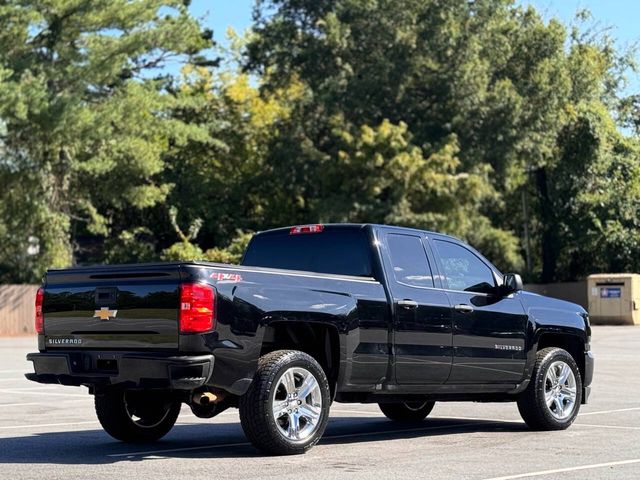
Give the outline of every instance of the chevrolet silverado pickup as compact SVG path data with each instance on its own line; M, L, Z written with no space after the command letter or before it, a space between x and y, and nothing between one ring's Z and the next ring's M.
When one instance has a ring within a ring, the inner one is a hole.
M399 422L423 422L437 401L516 402L525 423L535 430L561 430L572 424L590 391L594 362L590 347L591 330L587 313L578 305L525 292L518 274L501 274L485 257L468 245L447 235L406 228L366 224L315 224L276 229L257 234L251 239L240 265L190 262L84 267L47 271L36 299L36 324L39 352L27 355L36 371L25 376L36 382L89 387L100 423L111 436L121 441L145 442L159 439L171 430L184 403L200 418L210 418L231 407L239 409L242 428L255 447L268 454L304 453L319 441L326 427L331 402L377 403L388 419Z

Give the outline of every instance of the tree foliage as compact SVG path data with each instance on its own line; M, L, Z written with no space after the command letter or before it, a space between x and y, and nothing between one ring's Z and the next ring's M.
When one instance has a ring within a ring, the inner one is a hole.
M374 126L384 121L405 125L414 145L429 151L455 138L463 173L487 171L493 194L490 202L482 202L482 195L475 194L474 208L468 208L465 197L456 194L448 225L433 221L434 204L424 205L421 226L441 229L462 236L484 250L503 267L516 268L527 241L518 241L527 226L532 246L527 277L547 281L575 278L596 270L618 270L622 265L610 251L594 249L594 242L604 245L623 235L626 246L635 231L628 212L637 212L635 197L616 197L625 205L613 206L613 198L599 197L604 209L581 189L594 187L609 170L620 168L619 162L638 162L638 137L622 134L617 123L623 104L628 124L633 122L634 102L619 97L623 70L630 65L628 56L615 50L611 39L578 26L569 29L556 20L545 23L535 9L515 6L511 0L448 1L400 0L314 2L310 0L262 0L255 9L255 35L248 47L247 68L269 77L267 88L274 88L296 77L310 87L314 98L302 115L315 145L328 152L334 147L324 139L334 116L340 115L346 122ZM632 175L618 175L618 191L636 191ZM597 221L584 225L585 213L617 230L611 239ZM625 268L640 267L627 250ZM614 191L614 185L599 185L606 196ZM598 147L585 152L584 142L595 142ZM464 220L478 222L476 227L464 228ZM524 216L522 204L529 204L530 215Z
M42 273L44 268L69 265L91 245L82 236L109 236L114 222L131 211L139 212L164 200L172 187L162 177L165 164L163 157L170 143L183 144L189 137L207 135L195 125L165 116L164 112L175 106L176 98L162 93L163 79L148 76L170 59L183 57L198 62L197 53L211 45L210 37L190 15L180 0L151 0L130 2L125 0L49 0L45 1L7 1L0 6L0 112L2 124L0 168L1 225L12 238L3 262L10 279L15 274L31 278ZM24 248L31 237L38 243L38 253L25 260Z
M638 139L638 94L625 97L619 92L634 57L615 48L611 39L589 29L589 15L581 11L576 26L543 20L534 8L517 6L510 0L332 0L258 0L253 29L245 39L230 31L232 49L226 52L212 45L211 36L178 0L98 0L6 1L0 8L0 234L0 280L33 282L48 267L78 263L200 259L237 263L252 232L283 225L317 222L368 222L396 224L449 232L471 242L505 270L524 270L529 280L553 281L579 278L595 271L640 270L640 244L636 237L640 213L640 145ZM175 75L166 68L168 60L182 65Z

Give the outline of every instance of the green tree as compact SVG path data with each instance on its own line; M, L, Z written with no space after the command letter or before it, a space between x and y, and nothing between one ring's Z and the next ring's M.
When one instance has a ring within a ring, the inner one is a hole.
M528 280L550 281L579 278L593 271L640 270L640 245L635 235L639 221L640 155L638 97L621 98L620 87L634 56L617 50L610 39L589 30L584 11L577 27L569 28L556 20L545 22L533 8L517 6L512 0L333 0L258 0L253 31L244 39L231 32L231 51L212 50L211 36L178 0L49 0L42 2L15 0L0 5L0 225L0 281L35 281L47 267L83 262L125 262L163 259L238 262L252 232L289 224L344 221L393 223L448 232L470 241L504 269L520 269L526 255ZM183 64L179 76L166 73L168 60ZM213 56L223 55L227 66L220 67Z
M369 219L380 222L394 221L405 224L440 229L458 235L495 254L493 260L508 269L521 266L518 241L512 232L520 226L514 223L498 224L492 212L504 210L501 193L508 178L506 155L516 156L513 145L522 131L512 120L519 115L522 103L513 84L499 75L509 57L510 33L522 26L506 1L444 2L407 0L399 2L384 1L292 2L285 0L258 3L255 37L248 47L247 68L268 76L267 88L274 88L297 77L311 89L313 101L301 106L297 119L301 126L296 134L305 136L316 151L316 156L337 156L335 118L340 118L350 135L355 126L405 125L412 147L424 152L426 157L441 158L438 152L454 140L456 166L448 172L461 186L454 188L441 176L417 175L413 182L414 191L389 199L400 210L413 203L411 215L368 215ZM374 154L359 166L369 165L373 168L346 169L349 182L356 175L389 175L389 170L375 169ZM487 184L467 195L460 177L476 180L484 179ZM359 195L360 210L375 210L376 196ZM399 175L406 175L420 168L413 157ZM435 174L441 166L430 162ZM425 184L438 180L442 185ZM504 64L494 66L495 59Z
M124 0L5 1L0 8L0 116L3 128L0 140L0 231L8 247L0 262L23 277L16 280L35 280L47 267L70 265L78 254L84 255L82 236L108 236L124 217L134 218L146 209L164 200L172 187L158 176L164 169L164 155L170 144L184 144L189 138L207 136L202 129L166 115L166 111L176 107L177 98L162 91L167 81L157 76L168 60L189 60L195 63L207 62L199 53L212 45L211 36L188 12L184 2L176 0L143 0L132 2ZM37 241L40 251L22 260L30 238Z
M512 232L530 231L532 249L528 279L554 280L579 276L600 267L592 254L594 243L577 235L585 211L598 212L598 220L609 218L608 225L631 225L629 219L618 218L616 202L608 203L602 208L589 202L597 197L580 194L580 187L600 185L604 168L634 171L634 141L617 132L616 118L619 105L620 72L628 65L628 58L616 50L609 39L580 28L569 30L556 19L545 23L535 9L516 6L512 0L447 1L427 0L340 0L329 2L306 0L264 0L257 3L255 34L248 46L246 68L264 76L267 90L279 87L294 77L309 87L311 101L299 106L298 125L289 136L306 139L308 158L337 155L333 118L343 118L346 131L353 135L353 125L375 127L387 121L394 125L405 124L410 142L430 156L455 137L458 174L472 175L484 171L493 189L489 202L479 194L472 203L455 188L440 198L455 203L447 213L450 223L432 225L463 237L485 250L503 267L517 268L527 240L515 238ZM589 135L574 142L569 132L579 130L589 112L600 112L586 122L596 128L596 142L605 141L590 157L581 156L581 141L589 142ZM440 205L423 187L421 192L430 202L412 202L416 218L434 218ZM364 193L357 210L375 212L377 196ZM620 117L633 126L635 111L634 99L627 100ZM617 190L636 191L633 175L618 176ZM627 264L633 264L631 235L626 235L625 259ZM578 251L585 265L580 269L570 267L577 255ZM464 218L477 220L474 228L465 228ZM397 222L412 224L409 215L396 218ZM370 155L364 164L374 166L378 157ZM364 175L371 174L371 169L359 167ZM593 228L594 235L604 235L604 231ZM527 203L531 219L523 214ZM580 209L564 205L581 203ZM376 221L386 221L388 217L379 215ZM630 202L625 211L635 208Z
M238 238L238 231L255 231L296 221L296 217L286 218L278 211L285 189L282 184L284 180L275 170L270 157L271 143L282 127L290 118L292 110L304 93L303 87L294 81L288 85L261 96L258 86L253 85L249 76L232 69L213 70L188 66L174 89L181 106L172 113L178 119L199 125L206 130L208 136L200 138L193 137L184 144L174 146L171 150L164 179L174 186L168 198L169 203L178 206L185 223L202 218L202 227L197 238L199 245L205 250L226 245Z

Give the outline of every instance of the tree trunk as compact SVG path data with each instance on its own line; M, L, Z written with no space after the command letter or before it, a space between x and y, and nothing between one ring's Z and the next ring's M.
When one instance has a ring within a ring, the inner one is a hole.
M557 280L556 272L559 247L559 233L552 200L549 193L549 185L546 167L542 167L536 170L536 183L539 199L540 218L542 225L541 245L542 251L542 264L541 283L549 283Z

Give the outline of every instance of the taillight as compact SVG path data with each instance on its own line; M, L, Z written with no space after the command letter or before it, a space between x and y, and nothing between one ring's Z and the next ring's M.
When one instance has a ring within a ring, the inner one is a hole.
M215 325L215 290L209 285L198 283L192 284L182 284L180 292L180 301L179 324L181 333L201 333L211 331Z
M35 304L35 329L38 334L43 334L44 330L43 303L44 291L43 287L40 287L37 291L36 295Z
M312 224L310 225L304 225L291 227L290 231L290 235L297 234L316 233L320 233L324 230L324 225L320 224Z

